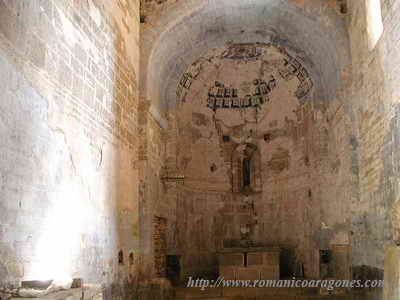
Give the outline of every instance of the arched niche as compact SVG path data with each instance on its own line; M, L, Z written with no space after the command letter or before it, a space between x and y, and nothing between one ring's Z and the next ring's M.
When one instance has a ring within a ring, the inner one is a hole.
M236 147L232 154L232 191L235 193L242 193L247 195L250 194L257 193L262 191L262 184L261 159L261 155L259 149L256 144L248 143L243 143Z

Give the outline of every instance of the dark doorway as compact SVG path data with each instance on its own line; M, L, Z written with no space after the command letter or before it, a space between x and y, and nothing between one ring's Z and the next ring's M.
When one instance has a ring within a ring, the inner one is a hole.
M180 256L174 255L167 255L166 257L167 271L166 269L167 277L171 282L175 286L179 285L180 277L180 269L181 271L180 262Z
M333 274L332 273L331 266L330 266L332 258L332 252L331 250L323 249L324 250L320 250L320 278L323 278L321 279L332 277Z
M293 249L288 248L284 248L281 250L280 261L280 273L282 278L290 278L294 276L295 276L295 253Z

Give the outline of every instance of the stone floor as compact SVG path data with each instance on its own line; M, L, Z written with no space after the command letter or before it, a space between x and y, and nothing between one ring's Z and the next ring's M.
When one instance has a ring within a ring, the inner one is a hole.
M176 300L184 300L189 299L194 300L198 299L199 300L378 300L382 299L382 290L370 290L356 291L342 295L320 295L318 289L277 288L220 288L206 289L203 291L198 288L175 288Z
M60 291L36 298L30 298L37 300L99 300L103 299L103 296L101 286L95 285L86 285L82 288L77 288L66 290ZM12 298L9 300L22 300L28 298L19 298Z

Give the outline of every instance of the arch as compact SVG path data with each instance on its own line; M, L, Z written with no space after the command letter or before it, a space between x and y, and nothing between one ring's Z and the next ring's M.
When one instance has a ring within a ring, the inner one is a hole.
M316 97L327 100L340 97L343 86L342 79L349 67L350 55L348 38L343 17L338 14L336 10L328 6L325 1L313 1L313 6L301 8L292 2L287 0L270 1L260 0L249 1L239 0L194 0L187 3L177 3L166 10L157 18L149 18L143 29L141 36L141 67L140 90L141 100L151 102L150 110L154 117L162 124L168 110L174 107L176 99L176 88L185 70L203 53L213 48L223 46L232 41L236 43L259 42L274 42L292 50L304 61L313 78L316 78ZM314 14L319 10L330 17L320 18Z
M235 193L241 193L248 194L257 193L262 191L262 185L261 158L261 154L258 147L254 144L250 143L243 143L236 147L232 154L232 191ZM246 173L245 169L246 161L249 169L247 176L248 183L246 183Z

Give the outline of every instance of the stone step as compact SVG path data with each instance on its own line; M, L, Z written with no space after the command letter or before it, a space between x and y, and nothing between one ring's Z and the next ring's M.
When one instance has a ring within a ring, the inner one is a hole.
M279 295L283 296L310 295L318 295L318 289L287 288L207 288L203 290L199 288L176 288L175 290L178 299L183 297L188 298L205 298L228 297L248 296L246 297L266 296L270 296Z
M176 295L176 299L183 299L200 298L202 299L207 298L211 299L216 298L220 298L223 296L222 292L222 288L210 288L202 290L199 288L176 288L175 291Z
M344 295L338 296L340 295L320 296L304 296L282 295L276 295L252 296L247 296L223 297L211 298L207 297L203 298L203 297L198 298L188 297L183 296L175 299L178 300L191 300L195 299L208 300L354 300L350 295Z
M223 297L220 297L216 298L176 298L176 300L187 300L194 299L209 300L238 300L238 298L233 298Z
M202 291L198 288L176 288L176 299L179 300L372 300L383 299L383 289L365 290L353 290L349 295L333 295L325 296L319 295L315 289L291 289L265 288L245 289L223 288L207 289ZM293 290L291 295L289 290Z
M199 288L176 288L176 299L179 300L250 300L350 300L352 299L350 295L335 295L325 296L319 295L317 289L278 288L210 288L202 290Z
M318 289L308 288L222 288L222 295L227 297L248 296L254 296L252 297L261 296L289 296L308 295L312 296L313 295L318 295L319 291Z

